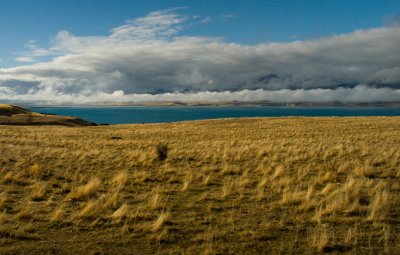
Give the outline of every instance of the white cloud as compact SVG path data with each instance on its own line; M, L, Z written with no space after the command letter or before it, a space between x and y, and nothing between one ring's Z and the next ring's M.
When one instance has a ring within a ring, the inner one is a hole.
M265 43L252 46L229 43L217 38L194 36L179 36L179 32L193 19L179 14L176 10L155 11L144 17L128 21L124 25L111 29L108 36L76 36L68 31L61 31L54 37L51 48L46 49L39 47L35 41L29 41L26 48L31 49L19 60L33 60L37 57L52 56L52 60L11 68L0 69L0 99L7 99L27 101L47 101L69 103L113 101L184 100L247 100L298 101L400 101L400 26L394 26L365 30L359 30L349 34L340 35L308 41L297 41L289 43Z
M145 17L138 18L127 22L126 24L115 28L111 30L110 38L142 39L151 39L156 37L165 36L170 36L176 33L183 28L180 26L187 18L175 12L176 8L164 11L158 11L152 12Z
M220 16L221 18L226 19L231 19L236 17L236 15L232 14L224 14Z
M392 14L394 15L389 15L385 17L384 17L383 21L383 25L391 27L394 26L399 26L400 24L400 14Z
M209 15L207 16L200 21L200 23L205 24L207 24L213 21L213 20L212 16Z
M41 93L25 94L16 94L8 88L0 87L0 95L3 93L8 93L9 97L1 99L13 102L21 102L51 104L80 104L103 103L111 103L116 102L123 103L130 102L163 101L198 102L245 101L296 102L387 102L398 101L400 94L400 89L382 88L373 88L363 85L359 85L354 88L320 89L312 89L308 90L302 89L292 90L288 89L276 90L272 91L263 89L234 91L225 91L221 92L209 91L182 93L177 92L173 93L149 94L126 94L121 90L110 93L99 92L87 94L83 93L77 94L57 94L53 91L42 91Z
M23 55L19 58L27 57L25 58L32 57L40 57L44 56L55 55L56 53L51 50L45 49L38 46L36 41L35 40L31 40L24 46L29 50L26 52L21 52L21 55Z
M18 62L28 63L35 62L35 60L31 57L17 57L15 60Z

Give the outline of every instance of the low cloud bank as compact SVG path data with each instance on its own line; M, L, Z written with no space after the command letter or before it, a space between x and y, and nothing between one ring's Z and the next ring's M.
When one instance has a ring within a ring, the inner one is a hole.
M88 95L74 94L58 94L58 95L42 93L18 95L14 95L0 98L8 102L17 102L48 104L82 104L107 103L124 103L133 102L137 103L151 101L157 102L166 101L193 102L208 102L245 101L249 102L256 101L285 102L353 102L357 103L366 102L391 102L398 101L400 97L400 89L382 88L374 88L364 85L360 85L353 88L321 89L322 88L308 90L300 89L295 90L285 89L271 91L262 89L254 90L231 91L215 92L207 91L192 93L173 93L151 94L126 94L122 91L116 91L112 93L108 93L100 92Z

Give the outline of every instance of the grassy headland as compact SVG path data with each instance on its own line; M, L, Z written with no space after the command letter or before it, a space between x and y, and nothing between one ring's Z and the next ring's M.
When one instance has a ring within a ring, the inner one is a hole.
M0 253L9 254L209 254L317 254L321 253L394 254L400 250L400 117L360 117L356 118L258 118L213 120L164 124L124 125L69 128L57 126L0 126Z
M96 124L75 117L45 114L37 113L14 105L4 104L0 104L0 125L51 125L74 126L92 126Z

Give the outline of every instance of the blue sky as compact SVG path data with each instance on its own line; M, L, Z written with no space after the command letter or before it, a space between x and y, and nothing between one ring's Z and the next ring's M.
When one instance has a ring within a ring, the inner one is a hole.
M185 35L195 35L221 37L226 41L244 44L254 44L275 41L281 42L307 39L352 32L353 30L380 27L386 18L400 14L400 0L354 0L350 1L342 0L309 0L305 1L297 0L277 1L257 0L241 1L236 0L192 1L166 0L162 1L136 0L117 0L113 1L105 0L36 0L2 0L0 11L0 60L0 67L7 67L19 65L14 60L30 40L35 40L41 47L48 47L52 39L59 30L67 30L76 35L105 35L112 28L122 24L127 20L143 16L153 11L177 7L187 7L183 12L188 15L198 16L205 23L192 24L186 27L180 34Z
M376 102L389 101L400 101L400 1L344 0L273 1L241 0L188 1L174 0L153 1L95 0L0 0L0 101L63 104L76 104L110 102L153 101L193 101L266 100L283 102L310 101Z

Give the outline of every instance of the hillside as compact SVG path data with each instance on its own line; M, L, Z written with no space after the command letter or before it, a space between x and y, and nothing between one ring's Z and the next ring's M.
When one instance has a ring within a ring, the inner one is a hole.
M28 114L32 112L30 111L25 109L17 106L6 104L0 104L0 116L10 116L20 114Z
M37 113L14 105L4 104L0 104L0 125L51 125L74 126L91 126L96 124L74 117L55 115L43 114Z
M116 125L81 128L69 128L57 126L0 126L0 254L322 254L397 254L400 249L400 130L400 117L360 117L356 118L255 118L212 120L161 124Z

